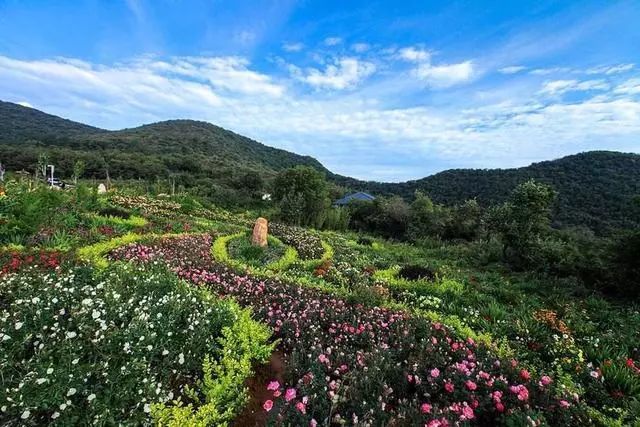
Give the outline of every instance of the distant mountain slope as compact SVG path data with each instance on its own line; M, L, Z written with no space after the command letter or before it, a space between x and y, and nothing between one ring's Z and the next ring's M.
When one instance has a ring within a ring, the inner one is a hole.
M557 226L584 225L601 232L611 227L626 227L637 225L630 212L632 198L640 193L640 155L601 151L584 153L513 169L473 170L465 169L449 170L418 180L401 183L366 182L330 173L317 159L273 148L209 123L190 120L173 120L117 131L107 131L68 120L15 104L0 101L0 160L11 170L33 170L39 153L47 151L62 176L70 176L75 159L82 159L88 164L85 176L103 179L107 168L112 178L157 180L174 174L179 185L192 188L198 193L221 200L231 200L246 187L245 174L256 173L267 180L280 170L297 165L308 165L325 172L330 180L347 188L366 191L378 195L400 195L411 200L416 189L424 191L439 203L452 204L475 198L485 206L505 200L511 190L519 183L532 178L551 184L560 193L553 217Z
M520 183L532 178L552 185L559 194L554 213L554 221L557 226L585 225L595 230L602 231L608 227L629 227L637 224L631 213L633 197L640 195L640 155L635 154L604 151L593 151L569 156L560 159L535 163L523 168L482 170L462 169L449 170L418 180L395 184L391 183L365 183L348 179L340 180L345 185L379 194L397 194L409 199L417 189L428 194L437 202L449 205L462 202L475 197L479 203L486 206L506 200L511 190Z
M70 174L73 163L78 157L86 161L88 176L103 177L108 167L111 177L132 178L164 178L171 174L181 175L188 185L200 179L213 179L218 183L224 183L252 171L261 173L268 177L273 175L279 170L297 165L308 165L323 171L328 172L316 159L273 148L209 123L190 120L171 120L118 131L107 131L50 115L37 110L6 102L0 102L0 159L11 169L21 169L32 170L38 154L46 147L61 174Z
M104 130L51 115L35 109L26 107L12 103L0 101L0 143L9 143L35 139L67 137L84 134L106 132Z

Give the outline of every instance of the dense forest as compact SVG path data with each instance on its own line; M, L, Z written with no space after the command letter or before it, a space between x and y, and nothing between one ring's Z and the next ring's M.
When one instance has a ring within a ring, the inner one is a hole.
M272 184L277 172L298 165L310 166L324 173L335 186L334 193L338 194L353 190L364 190L376 195L400 195L408 201L414 200L416 189L428 195L435 203L454 205L475 198L481 207L504 202L514 187L530 179L551 185L558 193L552 212L554 227L584 226L604 235L614 228L628 228L638 224L632 214L632 198L640 192L640 155L614 152L588 152L514 169L474 170L465 169L449 170L418 180L401 183L366 182L334 174L315 159L271 147L208 123L188 120L172 120L119 131L107 131L64 119L12 103L0 102L0 160L8 170L34 171L39 154L46 152L62 177L71 177L76 160L82 160L85 165L84 177L103 179L109 174L112 179L173 180L177 185L229 207L237 207L250 202L250 194L273 191Z

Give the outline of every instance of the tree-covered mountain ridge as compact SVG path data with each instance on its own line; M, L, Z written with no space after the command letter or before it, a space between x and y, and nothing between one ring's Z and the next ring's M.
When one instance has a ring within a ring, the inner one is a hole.
M362 190L378 195L399 195L410 200L417 189L427 193L435 202L450 205L474 198L482 205L486 206L504 201L516 185L531 178L552 185L559 193L554 212L554 223L559 226L586 226L596 230L631 227L638 223L633 214L632 199L640 193L640 155L607 151L591 151L511 169L451 169L417 180L400 183L383 183L353 179L332 173L316 159L272 147L207 122L188 120L170 120L117 131L109 131L69 120L16 104L0 101L0 159L8 170L33 170L38 154L46 150L62 176L71 174L75 160L82 159L87 165L85 176L103 178L107 168L112 178L139 179L157 179L172 175L185 187L210 188L212 197L227 195L242 185L244 175L258 172L268 183L280 170L299 165L310 166L325 173L329 180L349 190Z

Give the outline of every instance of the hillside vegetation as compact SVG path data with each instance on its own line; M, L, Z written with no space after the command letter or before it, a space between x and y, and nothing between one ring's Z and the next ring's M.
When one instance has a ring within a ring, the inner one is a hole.
M180 187L229 207L255 206L262 192L273 192L272 181L278 171L298 165L310 166L324 173L336 187L331 191L336 197L351 189L368 191L376 195L400 195L408 201L413 200L416 190L420 190L437 203L453 206L474 198L483 207L504 202L515 186L530 179L551 185L559 194L552 211L553 226L585 226L599 233L607 233L616 228L627 228L639 224L631 213L633 197L640 193L640 155L614 152L588 152L514 169L474 170L465 169L449 170L418 180L401 183L366 182L333 174L315 159L271 147L208 123L189 120L173 120L117 131L106 131L7 102L0 102L0 160L8 169L33 171L40 153L47 152L61 177L71 177L74 163L80 158L86 165L84 176L103 180L108 172L112 179L140 179L154 183L173 181ZM168 192L168 183L163 190L155 190Z

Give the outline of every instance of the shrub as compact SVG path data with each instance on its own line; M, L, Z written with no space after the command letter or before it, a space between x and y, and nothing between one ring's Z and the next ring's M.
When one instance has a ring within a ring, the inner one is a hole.
M3 383L0 424L6 425L16 420L35 425L44 425L54 421L64 425L115 424L141 425L150 423L150 406L155 403L154 414L162 414L170 401L191 402L193 410L220 415L215 419L222 423L236 413L245 399L243 382L250 373L251 361L266 359L272 347L266 344L268 331L250 319L250 314L229 300L220 300L208 291L189 286L164 268L121 264L100 272L87 268L78 268L60 275L35 272L6 276L0 283L0 372Z
M406 265L401 268L398 273L398 277L408 280L421 280L434 281L436 278L436 273L429 268L421 266L415 265Z

